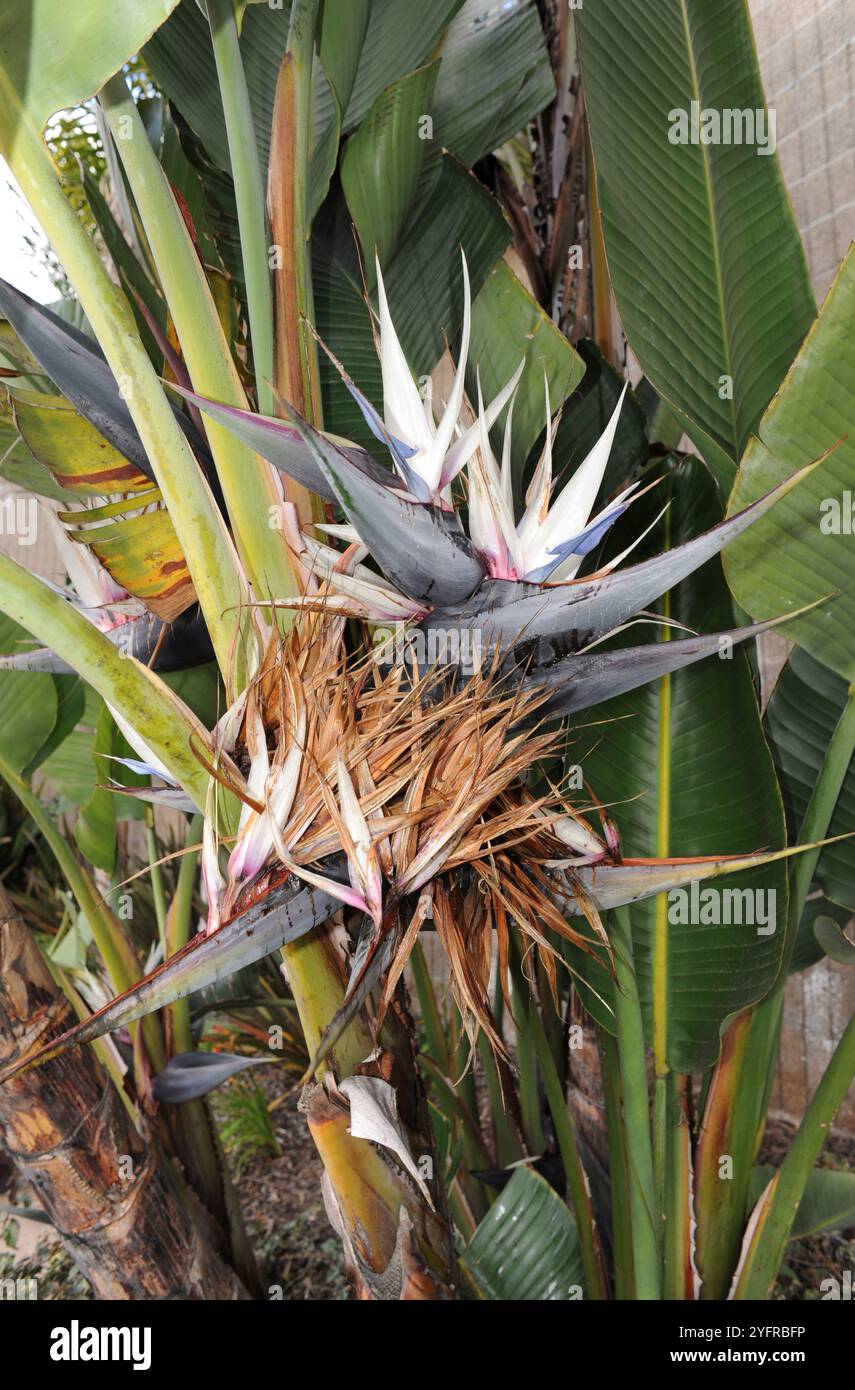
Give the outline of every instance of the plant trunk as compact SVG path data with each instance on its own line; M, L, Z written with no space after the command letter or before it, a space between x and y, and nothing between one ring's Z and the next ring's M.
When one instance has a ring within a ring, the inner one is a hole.
M247 1296L235 1273L216 1254L201 1225L197 1227L156 1158L135 1129L117 1089L88 1047L21 1073L0 1088L0 1138L21 1176L31 1184L61 1237L63 1244L100 1299L237 1299ZM0 1064L7 1064L68 1029L75 1021L71 1005L59 990L26 927L0 889Z

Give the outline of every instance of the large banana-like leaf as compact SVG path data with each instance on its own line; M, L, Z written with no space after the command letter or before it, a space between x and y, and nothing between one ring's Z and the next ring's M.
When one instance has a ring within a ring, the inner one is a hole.
M422 0L371 0L369 17L353 85L343 121L343 129L349 132L361 123L382 91L433 56L450 22L462 7L464 0L435 0L427 7Z
M518 477L534 443L544 431L546 422L544 379L548 382L551 413L555 413L579 383L586 367L568 341L530 294L506 262L502 260L496 264L473 303L471 344L467 384L470 400L477 400L476 367L479 374L485 400L493 399L513 375L521 359L525 358L526 366L513 402L512 461Z
M332 0L322 6L317 38L317 45L321 62L333 89L341 112L346 110L355 79L370 16L372 0Z
M61 6L46 0L34 0L27 4L5 4L0 13L0 151L8 157L14 146L18 126L25 123L39 133L49 117L60 109L73 107L92 95L134 54L173 10L177 0L89 0L85 6Z
M744 654L726 647L714 658L595 708L587 718L608 725L576 734L570 755L617 822L625 854L668 857L734 853L784 844L784 816L771 757L764 739L750 673ZM787 885L781 866L748 871L746 866L721 886L739 891L759 912L745 912L738 921L669 920L672 905L665 895L632 908L632 924L639 989L658 1065L666 1063L678 1071L701 1071L716 1059L721 1026L729 1016L762 996L772 984L779 966L786 917ZM700 461L688 461L670 477L671 505L656 541L675 544L721 514L715 486ZM731 606L718 565L709 565L672 591L664 609L673 620L693 626L727 622ZM681 644L660 640L655 648Z
M82 497L100 497L120 493L144 493L153 490L151 478L122 454L64 397L29 390L11 385L8 389L15 426L35 460L49 470L56 482L69 493Z
M819 774L827 748L848 699L848 683L816 661L805 651L795 648L775 688L766 713L767 732L778 769L792 836L797 833ZM832 902L855 911L855 845L846 840L830 846L824 851L815 871L816 884ZM830 836L846 833L855 825L855 767L854 763L848 770L828 831Z
M757 619L833 594L835 599L816 613L797 619L786 632L818 660L851 682L855 677L855 512L853 506L855 467L855 342L852 327L855 310L855 249L850 249L826 298L819 317L744 455L730 503L732 509L739 508L808 461L833 450L811 478L755 529L750 541L735 545L725 561L725 573L738 602Z
M195 602L196 597L185 559L170 518L163 506L159 491L155 489L127 503L123 501L80 512L59 512L59 519L66 525L73 540L88 546L115 581L144 603L153 614L167 622L180 615ZM134 506L144 506L152 510L133 511Z
M438 139L464 163L471 166L526 127L527 123L554 100L555 86L541 20L533 0L508 5L507 0L466 0L450 26L443 46L435 110Z
M817 1168L809 1177L790 1232L789 1240L804 1239L827 1231L842 1230L855 1225L855 1173L827 1168ZM751 1211L777 1170L772 1165L763 1165L752 1169L747 1215Z
M373 284L373 264L375 252L382 267L389 264L405 229L419 186L424 164L434 142L424 139L422 121L430 112L439 65L435 62L416 70L382 92L346 148L341 164L341 179L348 205L361 240L367 270Z
M677 112L701 111L751 113L752 122L765 105L746 0L662 0L640 9L635 0L586 0L576 13L582 72L612 284L627 336L647 376L675 411L721 481L728 484L747 439L788 368L813 317L814 305L801 243L775 155L751 143L671 143L679 133Z
M94 1039L145 1016L174 1001L221 980L292 941L296 940L328 918L337 905L329 897L292 879L211 935L198 934L190 943L133 987L0 1077L0 1085L19 1069L47 1061L74 1046Z

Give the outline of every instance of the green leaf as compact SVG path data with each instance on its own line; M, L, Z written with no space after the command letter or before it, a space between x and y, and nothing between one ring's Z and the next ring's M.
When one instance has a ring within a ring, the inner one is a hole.
M60 798L60 812L71 811L85 804L93 794L95 787L95 767L92 750L95 732L104 702L91 687L80 682L84 695L84 705L73 728L56 748L51 750L42 763L41 770L51 788Z
M828 958L839 964L850 967L855 966L855 943L845 936L840 925L830 916L818 915L814 922L814 933L819 944Z
M99 715L91 748L95 769L95 784L91 795L82 807L74 828L75 839L85 858L95 867L112 875L115 865L117 847L115 796L103 785L112 775L113 765L109 760L116 751L117 727L106 705L102 705Z
M155 341L148 323L137 301L139 299L163 332L166 327L167 313L165 301L129 245L93 175L87 170L84 175L84 187L88 204L109 255L124 287L146 349L158 371L162 372L163 354Z
M791 1240L807 1238L824 1232L855 1226L855 1172L840 1171L830 1168L821 1168L814 1171L809 1178L796 1214L790 1236ZM770 1164L752 1169L748 1208L748 1214L777 1170Z
M526 1166L516 1168L512 1178L480 1224L461 1258L462 1268L482 1299L500 1301L570 1301L582 1297L582 1263L576 1226L566 1205L544 1178Z
M102 498L110 494L151 491L153 483L112 444L63 396L49 395L15 386L8 388L16 426L34 459L52 474L56 483L64 489L67 496ZM69 350L58 344L58 351Z
M164 681L192 711L207 729L212 729L226 709L225 694L216 663L210 662L187 670L164 675Z
M778 770L792 838L797 834L822 765L825 753L848 698L848 683L797 647L793 652L776 685L766 712L767 733ZM855 845L850 839L827 846L822 852L815 874L816 884L830 901L855 911ZM855 768L855 763L849 767L828 831L829 837L847 833L855 824Z
M819 918L833 921L839 930L843 930L851 919L851 911L847 908L843 908L824 897L814 886L805 904L799 925L789 973L795 973L809 968L824 958L825 953L816 936L814 926Z
M87 950L93 940L92 933L85 916L82 912L74 912L67 930L51 940L47 953L52 961L61 968L72 970L83 970L86 965Z
M343 121L343 129L348 132L360 124L381 92L391 84L423 64L433 55L450 22L463 5L463 0L432 0L428 6L421 0L372 0L368 24L361 50L355 79Z
M467 0L451 24L444 42L435 108L437 138L466 165L472 165L522 130L528 122L555 98L555 85L540 16L532 0L510 5L504 0Z
M335 94L341 111L346 110L353 87L371 11L371 0L324 0L318 34L318 50L321 62Z
M485 401L497 395L513 375L521 360L525 358L526 366L516 394L513 417L512 460L518 477L535 441L544 432L546 417L544 374L548 382L551 411L554 415L583 377L586 366L568 341L524 286L504 259L496 264L473 303L472 328L467 388L471 400L477 401L476 368L479 372Z
M833 600L790 624L785 631L815 658L851 682L855 677L855 554L852 480L855 463L855 342L851 331L855 308L855 251L849 250L815 324L743 458L730 503L734 511L805 463L835 449L804 483L759 522L749 541L736 542L726 557L726 575L736 599L755 619L780 614L832 594Z
M49 0L34 0L28 4L6 4L0 12L0 150L7 158L14 147L17 128L25 123L41 130L49 117L60 109L74 107L91 96L134 54L173 10L177 0L87 0L85 7L56 5Z
M428 146L420 131L420 117L430 111L439 64L433 63L413 72L381 93L369 113L347 145L341 164L341 179L348 205L361 240L367 272L373 285L375 249L383 268L389 263L404 231L418 189Z
M37 754L51 734L57 719L57 693L53 678L48 675L34 675L27 673L3 672L0 676L0 755L16 772L20 772ZM4 615L0 615L0 652L10 653L26 646L29 640L26 631Z
M776 159L748 143L672 143L669 134L679 134L674 113L692 108L757 112L765 106L746 0L662 0L640 13L636 0L588 0L576 14L583 80L611 278L625 332L646 375L676 413L721 482L728 485L749 436L792 361L815 312L804 253ZM727 399L725 377L732 380L732 399Z
M222 171L232 172L227 135L208 22L194 0L183 0L145 49L143 57L159 87L175 104L204 145L211 158ZM240 50L253 118L263 178L267 179L274 100L281 62L287 49L291 5L285 0L280 8L252 4L245 10L240 35ZM314 110L309 203L312 217L323 200L337 159L340 120L338 104L320 61L316 59L314 78Z
M712 658L587 712L586 726L576 732L568 755L616 821L627 856L695 856L743 853L784 844L783 812L770 754L764 740L748 663L742 651L724 652L725 659ZM768 992L779 967L786 915L786 876L780 864L723 878L710 900L720 907L720 922L705 924L688 899L663 896L631 908L635 961L646 1024L660 1054L675 1071L702 1071L716 1059L723 1021ZM650 508L659 509L670 498L670 508L649 541L654 550L676 545L719 520L720 504L715 486L701 462L689 458L651 495ZM716 559L674 589L663 604L671 619L704 630L726 626L733 613ZM774 903L770 934L762 921L728 924L724 906L746 903L765 912ZM630 514L624 520L636 534L645 518ZM626 528L614 545L625 544ZM738 889L743 898L722 895ZM610 987L606 977L595 986Z
M75 728L84 716L87 689L78 676L52 676L56 693L57 705L57 716L56 721L47 739L24 769L22 775L25 781L29 781L37 769L49 759L73 732Z

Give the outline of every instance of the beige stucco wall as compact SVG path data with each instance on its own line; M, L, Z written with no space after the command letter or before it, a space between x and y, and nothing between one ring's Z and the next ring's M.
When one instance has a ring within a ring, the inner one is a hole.
M855 237L855 0L749 0L768 104L776 109L778 146L782 167L806 248L815 292L822 299L846 250Z

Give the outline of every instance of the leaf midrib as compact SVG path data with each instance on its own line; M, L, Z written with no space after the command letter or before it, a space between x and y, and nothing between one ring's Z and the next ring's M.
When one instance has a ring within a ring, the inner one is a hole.
M726 367L732 390L729 403L732 429L732 442L735 457L739 456L740 448L735 394L736 389L731 346L724 299L719 236L712 179L711 162L708 152L708 147L699 142L709 214L709 221L713 252L713 258ZM700 83L689 26L688 0L678 0L684 31L693 91L700 107L702 99Z

